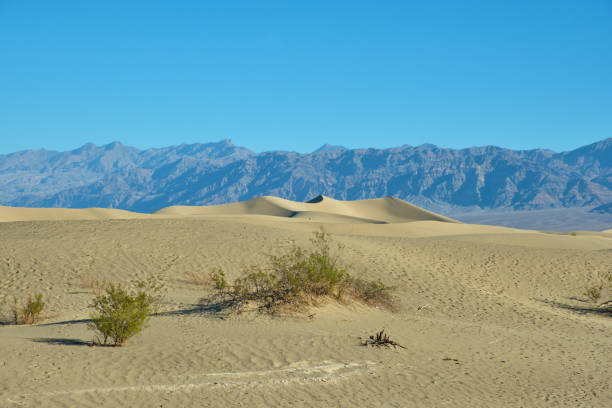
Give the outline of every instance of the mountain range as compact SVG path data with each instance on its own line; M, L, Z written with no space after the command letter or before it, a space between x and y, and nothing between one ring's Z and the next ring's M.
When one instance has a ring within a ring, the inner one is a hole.
M276 151L257 153L226 140L214 143L182 145L142 150L115 142L102 146L88 144L71 151L28 150L0 156L0 204L9 206L82 208L89 207L117 208L143 212L152 212L170 205L199 205L235 202L266 195L272 195L296 201L304 201L321 194L337 199L348 200L393 196L435 211L454 209L531 210L580 207L602 213L612 213L612 137L571 151L558 153L550 150L512 150L494 146L451 149L428 144L414 147L408 145L386 149L350 149L340 146L325 145L310 154Z

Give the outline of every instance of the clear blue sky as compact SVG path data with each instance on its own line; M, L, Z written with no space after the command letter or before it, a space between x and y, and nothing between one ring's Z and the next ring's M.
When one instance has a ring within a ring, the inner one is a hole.
M116 140L141 148L228 139L256 151L289 150L308 152L327 142L352 147L385 147L431 143L446 147L462 147L493 144L511 148L551 148L560 152L612 136L612 0L350 1L98 1L0 0L0 154L34 147L68 151L90 141L100 145Z

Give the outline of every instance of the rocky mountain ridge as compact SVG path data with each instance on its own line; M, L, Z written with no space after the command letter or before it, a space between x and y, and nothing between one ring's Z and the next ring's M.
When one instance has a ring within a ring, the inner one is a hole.
M452 208L504 209L521 210L585 207L607 211L612 200L612 137L568 152L556 153L550 150L512 150L494 146L475 147L464 149L447 149L428 144L414 147L408 145L387 149L354 149L325 145L313 153L305 154L275 151L256 153L225 140L215 143L181 145L155 149L141 150L116 142L103 146L88 144L71 151L28 150L0 156L0 205L38 207L64 207L73 208L96 207L117 208L146 212L152 212L169 205L203 205L240 201L264 195L272 195L296 201L305 201L320 194L343 200L350 200L394 196L435 211Z

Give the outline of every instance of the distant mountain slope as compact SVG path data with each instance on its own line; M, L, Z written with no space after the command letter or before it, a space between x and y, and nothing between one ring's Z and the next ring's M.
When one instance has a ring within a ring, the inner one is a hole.
M266 152L259 154L234 145L227 140L216 143L174 146L158 149L139 150L116 142L100 147L90 144L68 152L26 151L0 156L0 205L80 208L89 207L117 208L135 211L152 212L171 205L219 204L246 200L266 195L276 196L295 201L305 201L320 194L340 200L354 200L393 196L436 211L452 208L518 209L522 210L573 207L596 207L612 202L612 138L568 152L558 153L548 150L515 151L494 146L478 147L458 150L441 148L433 145L405 146L388 149L360 149L324 148L309 154L290 152Z
M610 214L612 214L612 202L597 207L590 210L591 213Z

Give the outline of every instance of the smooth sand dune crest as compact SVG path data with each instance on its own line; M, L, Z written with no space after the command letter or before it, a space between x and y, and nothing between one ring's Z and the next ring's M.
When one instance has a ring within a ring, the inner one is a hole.
M352 201L342 201L323 196L319 196L308 202L297 202L270 196L266 196L242 202L222 205L208 206L172 206L160 210L155 214L166 215L194 216L217 215L264 215L280 217L319 220L326 222L349 222L372 223L396 223L416 221L425 221L458 222L451 219L428 211L399 199L391 197Z

